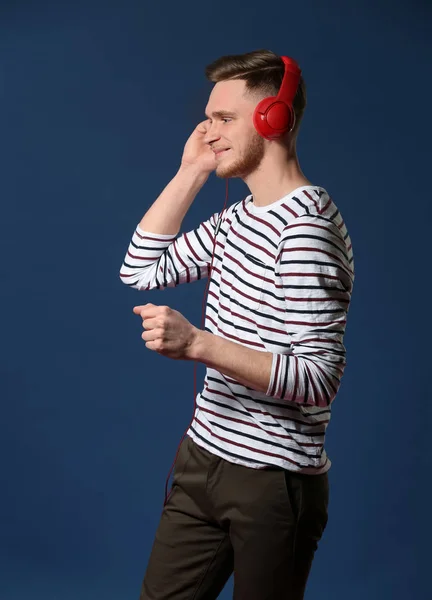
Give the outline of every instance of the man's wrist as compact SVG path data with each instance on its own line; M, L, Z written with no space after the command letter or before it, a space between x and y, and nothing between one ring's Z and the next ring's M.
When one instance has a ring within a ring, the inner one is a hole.
M205 344L206 336L211 335L210 333L195 327L194 329L191 342L188 349L187 354L189 360L199 361L202 355L202 350Z
M186 165L181 164L177 172L177 177L191 179L195 182L200 186L204 185L208 178L211 172L204 171L197 165L192 164Z

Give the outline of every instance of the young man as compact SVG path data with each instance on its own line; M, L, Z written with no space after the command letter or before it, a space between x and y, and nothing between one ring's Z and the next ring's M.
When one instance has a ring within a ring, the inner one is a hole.
M270 140L257 131L255 108L262 99L277 94L284 77L286 61L269 51L263 50L220 58L207 68L207 77L215 83L206 108L206 120L200 123L187 141L179 170L142 219L134 233L120 273L123 282L139 290L164 289L210 276L205 329L200 331L173 308L148 304L133 308L142 318L146 347L174 359L201 361L207 368L203 389L197 396L194 417L178 453L171 493L165 505L141 590L141 600L215 600L234 570L234 600L302 600L314 553L327 523L329 460L323 447L332 402L338 391L345 364L344 334L354 277L351 242L340 213L324 188L312 184L302 173L296 154L296 138L306 102L305 86L301 75L295 86L293 106L295 120L283 135ZM252 194L205 221L194 230L178 236L181 223L194 198L213 170L222 178L241 177Z

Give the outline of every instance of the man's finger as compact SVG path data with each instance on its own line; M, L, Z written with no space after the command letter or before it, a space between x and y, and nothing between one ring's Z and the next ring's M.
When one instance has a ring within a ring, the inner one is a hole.
M141 314L141 312L145 309L149 307L154 306L154 305L149 303L145 305L136 306L133 308L133 312L136 314Z

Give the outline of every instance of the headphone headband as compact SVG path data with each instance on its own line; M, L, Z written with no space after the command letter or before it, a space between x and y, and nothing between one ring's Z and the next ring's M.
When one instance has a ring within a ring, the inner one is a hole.
M285 70L281 86L277 95L277 99L282 101L289 105L292 105L300 81L301 71L297 62L293 59L285 56L281 56L282 61L284 62Z

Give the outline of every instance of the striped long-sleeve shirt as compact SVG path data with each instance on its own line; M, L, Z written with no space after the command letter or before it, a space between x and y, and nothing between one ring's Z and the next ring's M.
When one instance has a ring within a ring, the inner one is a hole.
M194 230L176 236L151 233L136 227L120 272L121 281L139 290L164 289L210 276L204 330L259 351L273 353L270 381L266 393L252 389L212 368L207 368L202 391L197 394L195 412L187 433L195 442L214 454L232 462L255 468L275 465L301 473L318 474L327 471L331 464L324 447L325 434L331 413L331 404L338 391L346 362L346 352L343 341L354 278L354 265L351 241L339 210L323 187L303 186L268 206L255 207L252 195L211 216Z

